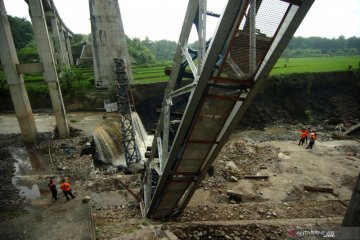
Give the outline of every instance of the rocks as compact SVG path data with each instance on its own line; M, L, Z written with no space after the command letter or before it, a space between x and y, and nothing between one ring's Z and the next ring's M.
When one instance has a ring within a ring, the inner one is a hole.
M231 171L236 173L240 171L239 170L235 163L233 161L229 161L228 163L227 161L225 168Z
M238 180L235 176L231 176L230 179L232 182L237 182Z
M243 197L242 193L239 192L234 190L227 190L227 195L230 201L231 200L232 200L236 202L241 202L242 200L242 195Z
M85 203L89 202L91 199L91 197L89 196L85 196L84 198L83 196L82 202Z
M190 226L186 228L182 227L177 227L172 231L181 239L227 239L231 240L248 239L286 239L286 231L281 227L271 225L267 226L255 224L245 224L247 225L231 226L209 226L205 225L197 226Z

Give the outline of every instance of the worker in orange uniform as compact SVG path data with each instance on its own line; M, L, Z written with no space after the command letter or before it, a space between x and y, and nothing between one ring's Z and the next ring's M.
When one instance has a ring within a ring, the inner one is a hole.
M300 139L298 145L303 145L306 138L306 130L304 129L300 130L299 129L300 135Z
M305 139L305 144L307 144L308 143L309 133L308 129L304 129Z
M308 149L310 148L311 150L314 144L316 139L317 139L317 135L315 131L312 131L310 135L310 138L309 145L305 148Z
M62 185L61 183L60 187L63 191L64 194L67 199L68 202L70 200L68 196L69 194L72 198L73 200L75 197L72 193L70 184L63 179L62 181Z

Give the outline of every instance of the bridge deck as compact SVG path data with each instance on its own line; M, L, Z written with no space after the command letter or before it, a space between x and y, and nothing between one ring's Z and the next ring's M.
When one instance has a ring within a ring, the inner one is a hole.
M198 185L204 177L208 168L215 159L235 125L244 113L262 83L277 60L311 5L313 1L307 1L299 7L279 0L266 0L260 1L266 8L258 8L256 19L257 25L267 24L268 31L264 34L256 33L256 70L254 74L249 73L249 31L245 29L248 12L248 1L235 1L230 0L224 14L219 29L227 31L227 37L215 36L213 41L216 42L211 45L196 87L192 93L176 136L168 157L166 166L153 195L147 213L148 217L159 218L182 212ZM278 6L276 11L265 11L274 4ZM218 65L218 56L223 56L224 61ZM270 28L268 22L268 18L272 19ZM225 33L217 31L220 36ZM224 30L227 26L229 30Z

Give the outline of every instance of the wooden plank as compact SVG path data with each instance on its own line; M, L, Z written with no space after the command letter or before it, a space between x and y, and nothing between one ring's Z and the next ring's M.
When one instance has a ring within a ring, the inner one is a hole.
M244 175L244 178L247 179L267 179L270 177L266 175Z
M184 152L182 159L203 159L207 154L211 148L211 145L199 144L188 144Z
M304 190L311 192L322 192L333 193L333 188L325 186L308 186L306 185L302 188L304 188Z
M203 165L204 159L183 159L179 164L177 168L177 173L180 172L199 172L202 165Z

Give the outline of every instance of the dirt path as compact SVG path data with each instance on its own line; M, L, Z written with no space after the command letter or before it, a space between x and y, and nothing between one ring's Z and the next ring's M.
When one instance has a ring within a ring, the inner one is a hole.
M18 217L6 221L0 222L1 239L29 239L33 240L66 239L91 239L93 230L92 230L90 213L91 205L82 203L81 200L73 200L66 202L62 199L55 202L48 199L38 199L34 201L33 200L31 209L27 212Z

